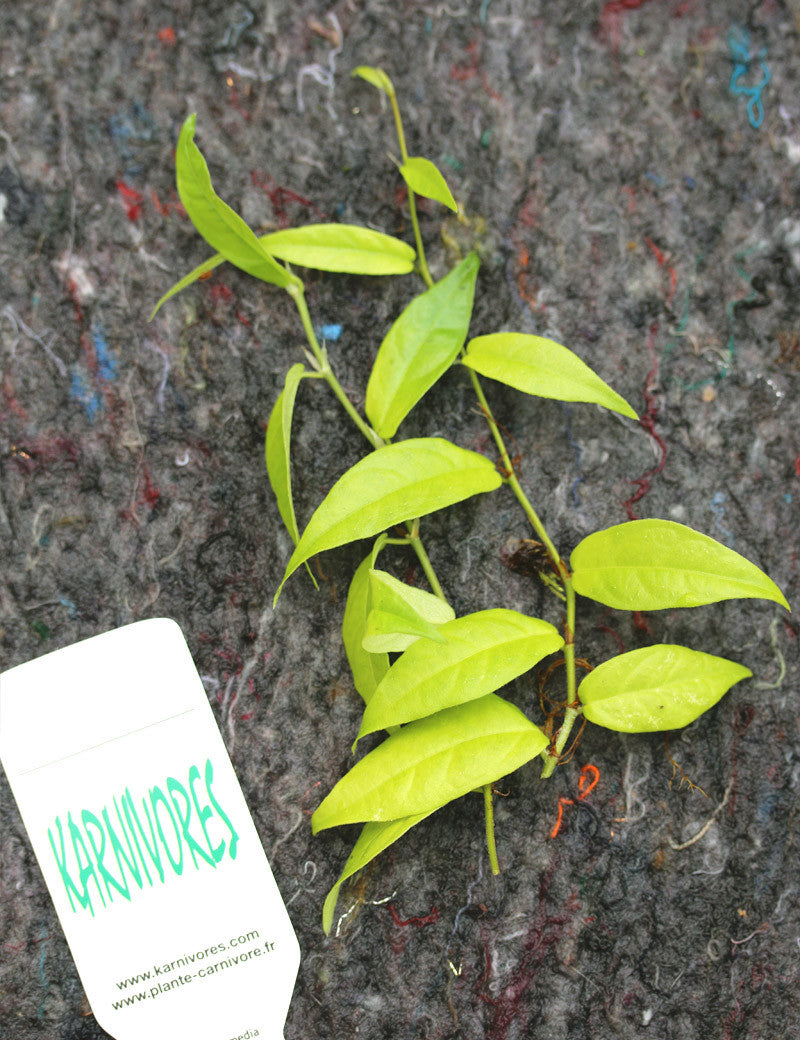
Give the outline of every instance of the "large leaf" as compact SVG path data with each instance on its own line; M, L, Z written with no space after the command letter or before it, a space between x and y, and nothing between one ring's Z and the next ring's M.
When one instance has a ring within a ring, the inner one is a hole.
M371 536L401 522L424 515L480 493L494 490L503 483L492 462L479 454L459 447L442 438L419 438L383 446L357 463L338 480L311 518L287 566L283 580L275 596L276 601L286 580L303 562L319 552L362 538Z
M454 619L455 612L444 600L424 590L409 586L383 571L372 569L370 573L370 606L362 648L373 653L382 651L402 652L418 638L425 637L440 642L447 642L438 632L436 627Z
M195 129L196 117L193 113L185 120L180 134L176 152L176 168L178 193L185 209L194 226L208 243L234 265L262 280L283 288L293 282L293 276L269 255L247 224L225 203L214 192L206 162L193 140Z
M299 532L292 499L290 457L291 425L297 389L305 373L305 366L300 362L291 367L287 373L283 389L275 403L269 419L265 442L265 459L269 479L277 500L279 511L285 525L295 544L299 541Z
M595 403L634 419L638 416L628 403L608 385L571 350L553 341L539 336L516 333L498 333L474 338L469 342L463 363L477 372L529 394L564 401Z
M409 273L413 270L416 254L410 245L394 237L363 227L347 224L330 223L309 225L272 232L263 236L258 240L271 255L295 265L324 271L365 275L389 275Z
M369 579L374 554L370 553L357 569L349 588L345 609L342 628L343 641L353 677L355 688L367 704L379 683L390 667L387 653L370 653L362 647L369 607L370 592Z
M681 607L691 607L731 598L762 598L772 600L789 609L787 601L775 583L750 561L715 540L688 527L671 521L655 519L645 519L624 523L590 535L580 542L573 552L570 561L573 585L577 592L611 607L643 611Z
M400 172L404 179L409 189L418 195L438 201L453 211L457 213L457 205L444 177L435 165L429 160L422 157L409 157L399 168Z
M416 641L391 667L379 685L365 711L358 737L427 716L446 708L482 697L497 690L532 667L544 657L563 647L563 639L557 630L547 622L505 608L497 608L474 613L443 624L438 631L447 641L444 646L425 640Z
M472 253L443 279L409 304L391 327L380 347L369 380L366 393L366 413L374 429L384 438L392 438L401 422L421 398L453 363L466 338L472 310L475 283L479 262L476 254Z
M417 815L387 822L370 822L365 824L339 878L326 897L322 917L324 932L329 935L333 922L333 917L341 886L344 882L402 836L415 825L427 817L431 813L423 813Z
M518 708L493 694L446 710L404 727L364 757L341 779L312 816L313 833L333 826L370 820L387 821L430 812L470 791L495 781L538 755L548 745L548 739Z
M676 729L686 726L715 704L733 684L752 675L751 671L740 664L678 645L655 645L619 655L601 664L583 679L578 692L586 719L606 728L629 733Z

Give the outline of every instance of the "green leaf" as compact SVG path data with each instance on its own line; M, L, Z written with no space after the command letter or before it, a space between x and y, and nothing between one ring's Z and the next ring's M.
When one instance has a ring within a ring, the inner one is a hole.
M472 311L475 283L479 262L476 254L472 253L443 279L411 302L391 327L380 347L369 380L366 393L366 413L374 429L384 438L392 438L401 422L422 397L452 364L466 339Z
M370 733L427 716L446 708L482 697L493 692L531 668L544 657L563 647L563 639L557 630L547 622L505 608L497 608L474 613L443 624L438 632L448 640L445 647L423 639L414 643L391 667L380 683L365 711L358 739Z
M711 538L675 522L656 519L644 519L621 524L589 535L573 551L570 562L573 586L578 593L611 607L642 611L703 605L731 598L762 598L772 600L790 609L785 597L772 580L750 561Z
M360 66L352 70L351 76L355 78L361 78L378 89L384 92L391 97L394 96L395 92L392 82L389 77L382 69L369 66Z
M469 342L463 364L479 373L529 394L563 401L595 403L634 419L638 416L627 402L609 386L575 354L567 348L553 341L542 337L517 333L499 333L475 338Z
M411 587L385 572L373 569L369 572L371 609L368 614L365 633L362 645L364 649L372 653L383 651L402 652L418 638L424 637L440 642L447 642L437 631L437 626L454 619L455 614L452 608L440 598L424 590Z
M655 645L622 654L598 666L582 680L578 693L585 717L591 722L616 731L632 733L677 729L688 725L715 704L737 682L752 675L751 671L740 664L678 645Z
M518 708L492 694L443 711L402 728L359 761L338 783L311 817L314 834L331 826L371 820L387 821L430 812L470 791L495 781L538 755L549 744L546 735L528 720Z
M414 248L399 239L364 227L346 224L331 223L309 225L272 232L261 237L259 241L271 255L295 265L319 270L360 275L391 275L408 273L413 270L416 256Z
M344 882L402 836L415 825L431 814L423 813L417 815L387 822L370 822L365 824L338 880L327 895L323 908L323 930L329 935L333 922L333 918L341 886Z
M299 541L299 532L293 504L291 486L290 451L291 425L297 389L306 371L303 363L297 363L290 368L285 379L284 388L275 403L269 419L265 442L265 458L269 480L276 497L279 511L285 525L295 544Z
M366 627L366 622L369 609L369 578L374 555L370 553L362 562L356 571L349 588L345 609L342 628L343 641L353 677L355 688L367 704L379 683L390 667L387 653L375 653L367 652L362 645Z
M357 463L338 480L311 518L287 566L285 575L275 596L276 603L284 582L304 562L316 554L361 538L369 537L401 522L425 515L480 493L495 490L503 483L492 462L483 456L455 445L441 438L418 438L383 446Z
M273 260L244 221L225 203L214 192L206 162L194 142L196 116L192 114L185 120L180 134L176 152L176 166L178 194L190 219L203 238L226 259L249 274L284 289L295 280L291 274Z
M398 167L409 189L418 195L438 201L454 212L457 212L458 207L445 179L434 163L424 157L410 157Z
M179 292L208 274L225 261L225 257L218 253L194 269L169 289L159 300L155 306L148 320L151 321L164 303Z

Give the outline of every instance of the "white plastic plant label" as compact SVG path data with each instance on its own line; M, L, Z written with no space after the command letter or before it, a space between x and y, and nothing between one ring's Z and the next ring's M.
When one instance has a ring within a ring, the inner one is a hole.
M115 1040L278 1040L281 1036L299 963L298 943L180 628L168 619L145 620L63 649L0 674L0 756L96 1019Z

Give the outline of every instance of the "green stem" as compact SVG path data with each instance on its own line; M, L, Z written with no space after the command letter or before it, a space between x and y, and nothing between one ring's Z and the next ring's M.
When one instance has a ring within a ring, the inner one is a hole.
M410 526L410 530L408 541L417 556L418 559L434 594L443 601L448 602L445 595L434 571L429 558L419 535L419 519L415 519Z
M434 283L428 268L419 225L414 193L409 186L408 191L409 210L415 239L418 258L420 273L428 288L432 287ZM394 91L393 89L389 94L393 113L402 163L407 163L408 155L400 111Z
M576 695L576 680L574 646L576 605L575 594L569 571L546 531L542 522L523 490L515 473L512 462L496 421L490 409L477 375L470 367L469 371L472 384L501 455L503 465L508 475L506 479L524 511L538 537L543 544L564 588L566 603L566 616L564 626L565 641L564 652L567 692L567 706L562 724L551 747L544 752L545 764L541 775L544 779L551 775L565 746L575 721L580 713Z
M296 306L310 347L321 374L351 419L373 448L378 448L384 446L384 441L361 417L349 399L332 371L325 352L320 346L315 333L306 302L302 284L299 280L288 285L286 290L293 300Z
M500 875L500 869L497 854L494 829L494 818L492 788L490 783L483 787L487 846L492 872L495 876Z

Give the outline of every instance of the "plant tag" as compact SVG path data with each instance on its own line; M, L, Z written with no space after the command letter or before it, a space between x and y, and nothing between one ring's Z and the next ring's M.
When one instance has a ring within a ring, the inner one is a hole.
M139 622L51 653L0 675L0 756L96 1019L115 1040L275 1040L281 1038L299 962L299 945L181 630L172 620L156 619Z

